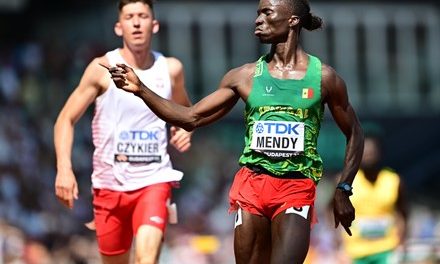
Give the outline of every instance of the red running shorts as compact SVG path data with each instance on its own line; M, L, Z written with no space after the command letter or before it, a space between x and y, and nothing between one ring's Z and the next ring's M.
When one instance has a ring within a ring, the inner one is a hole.
M142 225L148 225L157 227L164 233L168 216L167 203L171 196L171 187L170 183L159 183L139 189L134 191L122 192L103 189L93 189L93 201L97 240L100 252L105 255L117 255L122 254L130 250L134 235L137 233L138 228Z
M236 174L229 193L230 212L237 210L239 207L253 214L264 216L272 220L278 214L290 208L298 208L309 205L311 210L311 214L312 224L316 222L315 215L313 211L316 190L316 186L313 180L309 179L287 179L277 178L270 175L257 173L246 167L242 167Z

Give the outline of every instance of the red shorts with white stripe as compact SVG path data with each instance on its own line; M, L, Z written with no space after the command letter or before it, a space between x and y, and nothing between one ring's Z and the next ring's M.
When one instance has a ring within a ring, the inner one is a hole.
M139 189L134 191L124 192L113 191L104 189L93 189L93 201L97 240L100 252L105 255L117 255L122 254L130 250L132 241L134 236L141 225L148 225L157 227L164 232L168 218L167 203L171 197L171 183L159 183Z
M299 208L305 206L310 206L311 212L311 224L315 223L316 219L313 210L314 201L315 201L316 186L313 180L304 177L300 179L280 178L264 173L254 171L246 167L242 167L236 174L229 193L229 199L230 207L229 212L237 210L239 207L253 214L264 216L272 220L278 214L290 208Z

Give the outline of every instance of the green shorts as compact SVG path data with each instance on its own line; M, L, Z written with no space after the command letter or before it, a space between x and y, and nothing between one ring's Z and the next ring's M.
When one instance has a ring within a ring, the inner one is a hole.
M365 257L359 258L353 260L353 264L387 264L391 263L393 252L392 250L388 251L387 251L371 255Z

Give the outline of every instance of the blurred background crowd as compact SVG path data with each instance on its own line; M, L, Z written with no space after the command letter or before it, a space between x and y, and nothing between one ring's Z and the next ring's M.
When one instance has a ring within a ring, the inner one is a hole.
M90 125L93 109L77 124L73 154L74 169L80 186L80 198L71 212L59 204L54 195L55 166L53 144L53 125L62 105L77 84L84 69L92 58L120 45L119 39L113 34L113 25L116 20L116 1L105 0L87 1L60 1L0 0L0 264L5 263L100 263L93 232L83 225L92 219L90 183L92 147ZM406 258L402 260L403 250L398 257L401 263L440 263L440 205L439 200L440 126L440 5L435 1L391 1L387 2L327 1L311 1L313 12L324 19L325 30L301 34L305 49L336 69L347 83L350 97L363 125L380 130L384 140L384 162L398 172L405 181L411 205L410 228ZM168 227L161 263L172 264L233 264L232 239L234 215L228 215L228 190L238 166L237 161L243 146L242 104L238 106L220 122L195 132L191 151L182 155L170 149L176 168L185 172L180 188L174 191L174 200L178 203L179 223ZM252 35L257 1L161 1L156 2L156 13L161 24L161 31L155 36L154 47L169 56L175 56L184 62L188 90L194 102L215 89L220 79L228 69L255 60L268 49ZM324 160L325 174L318 187L317 211L320 223L314 227L308 261L312 263L343 263L344 253L338 247L338 234L325 210L334 190L334 177L342 167L345 144L343 137L328 114L321 129L319 150Z

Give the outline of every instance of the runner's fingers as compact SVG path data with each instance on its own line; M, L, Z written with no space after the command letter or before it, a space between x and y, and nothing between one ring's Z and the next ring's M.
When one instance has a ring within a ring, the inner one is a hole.
M171 126L170 129L170 133L172 137L175 137L179 136L184 135L184 131L180 128L174 127L176 126Z
M116 74L112 74L111 78L115 81L125 81L126 79L126 75L124 74L118 73L114 73Z
M116 64L116 66L120 69L121 69L125 72L127 72L131 70L132 69L128 66L124 64L118 64L120 63Z
M188 142L187 143L179 145L179 147L177 148L180 152L184 152L188 150L189 150L190 146L191 148L191 144L192 143Z
M57 197L62 198L64 198L66 191L67 188L63 186L56 186L55 191L55 192L57 196Z
M65 206L70 208L69 201L69 200L64 198L63 196L57 196L58 199L61 204Z
M73 199L69 199L68 202L68 206L71 210L73 207L74 202Z
M176 136L171 139L170 142L175 148L181 152L183 152L189 149L191 145L191 142L189 137L185 136L181 137Z
M72 204L73 198L72 190L71 190L67 188L63 190L63 202L67 207L72 208Z
M123 79L113 78L113 81L117 87L123 88L129 86L129 84Z
M170 132L172 136L171 135L170 142L171 144L180 145L185 145L191 141L191 137L190 134L182 129L178 129L171 127Z
M121 73L126 73L127 71L126 69L120 66L120 64L116 64L116 66L110 67L109 66L108 71L112 74L120 72Z
M63 191L63 200L67 202L71 200L72 199L71 196L72 198L72 193L70 192L66 189L64 190Z
M172 143L180 146L190 143L190 138L188 136L182 135L177 135L175 136L171 139Z
M175 135L178 129L174 126L171 126L170 129L170 133L173 137Z
M171 135L170 142L169 140L170 144L174 144L173 145L177 143L177 135Z
M189 142L185 144L182 148L182 152L184 152L190 149L191 145L191 143Z
M56 194L59 199L65 204L69 199L72 199L72 190L70 188L64 187L57 187L56 190Z
M76 201L78 198L78 192L79 194L78 186L75 184L73 191L73 197Z
M352 235L351 231L348 226L342 225L349 236L353 236Z
M69 201L65 199L59 199L59 200L64 206L69 207Z
M341 224L349 235L351 236L351 232L349 228L350 226L351 228L352 221L355 219L353 219L351 214L341 220Z
M110 65L105 65L101 63L99 63L99 65L107 69L112 75L116 75L125 74L127 73L128 66L127 66L123 64L118 64L114 67L108 66Z
M349 212L348 212L344 218L346 223L350 225L351 225L351 222L355 219L355 215L353 211Z

